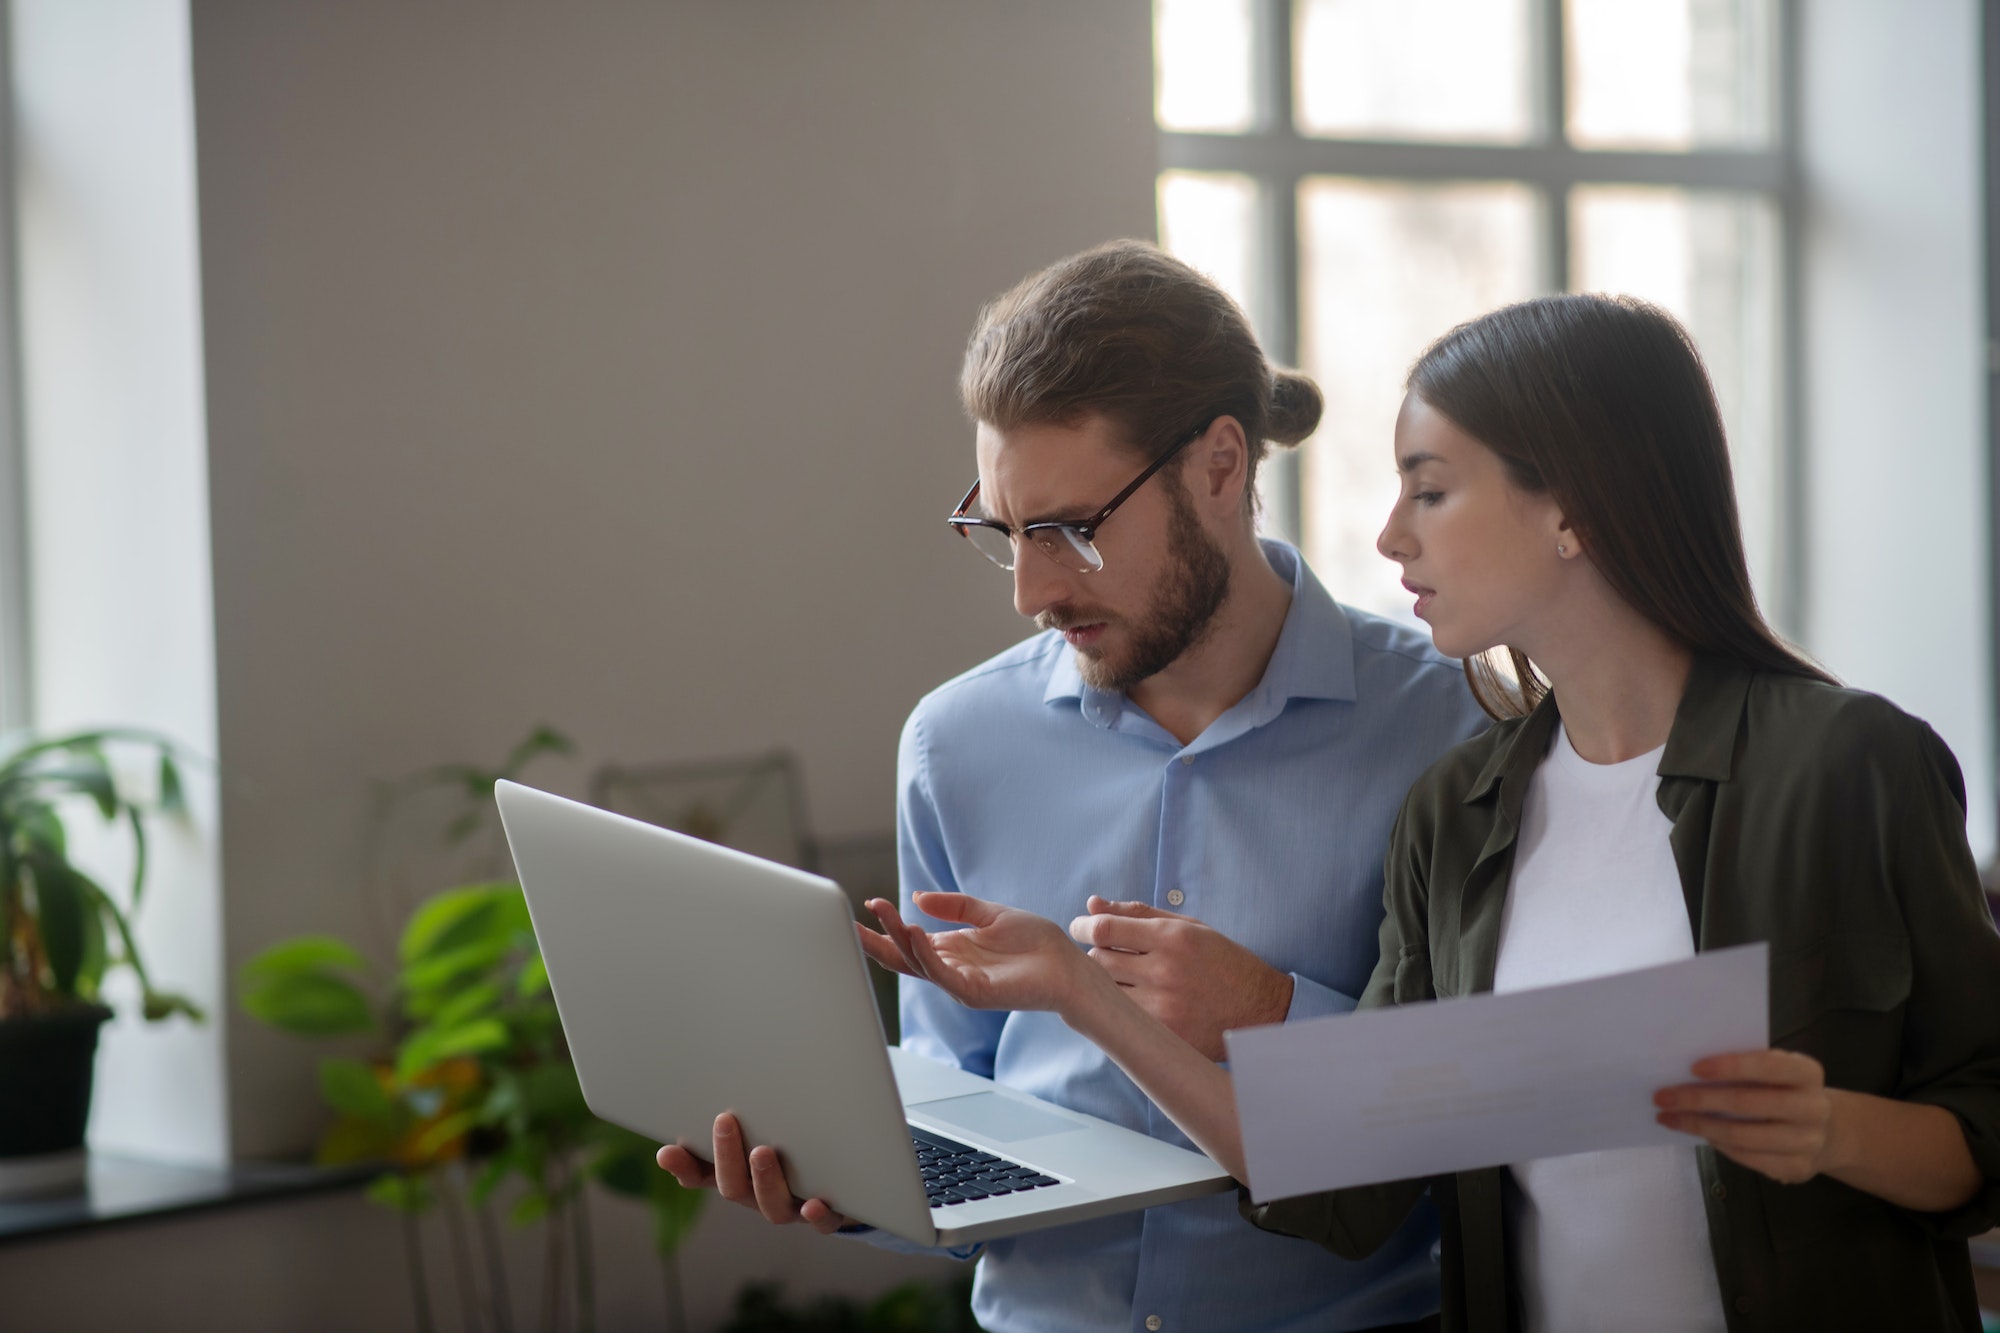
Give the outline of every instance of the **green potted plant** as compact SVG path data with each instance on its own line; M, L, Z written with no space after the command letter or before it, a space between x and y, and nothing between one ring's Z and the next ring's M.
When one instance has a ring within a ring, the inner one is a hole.
M139 984L144 1018L159 1022L179 1012L198 1022L203 1015L190 1000L155 987L137 949L131 922L142 901L147 872L147 822L152 816L184 814L184 789L174 747L161 737L133 730L92 730L49 738L17 740L0 752L0 1006L0 1197L73 1189L83 1181L84 1145L99 1028L113 1013L100 999L103 979L114 968L129 968ZM133 874L122 898L71 861L65 815L90 807L107 823L124 825L132 844ZM155 775L152 791L140 794L121 783L110 752L114 747L137 753Z
M451 1279L468 1329L519 1328L494 1218L504 1185L512 1224L543 1227L543 1306L531 1327L587 1333L595 1324L593 1246L584 1191L588 1183L644 1202L651 1214L671 1327L686 1329L676 1253L703 1203L653 1164L653 1143L592 1116L582 1098L519 885L490 878L433 894L412 909L396 942L393 968L377 968L358 948L329 936L303 936L276 944L245 964L240 977L241 1004L255 1017L303 1038L375 1037L378 1058L326 1057L319 1064L319 1088L335 1117L320 1141L319 1158L327 1164L374 1163L383 1168L369 1188L370 1198L401 1215L417 1327L433 1329L431 1274L415 1219L433 1213L442 1220ZM543 753L568 751L566 739L539 728L496 770L447 765L385 789L381 813L418 792L445 790L458 804L446 827L446 842L459 846L492 832L492 786ZM506 854L498 840L476 868L491 878Z

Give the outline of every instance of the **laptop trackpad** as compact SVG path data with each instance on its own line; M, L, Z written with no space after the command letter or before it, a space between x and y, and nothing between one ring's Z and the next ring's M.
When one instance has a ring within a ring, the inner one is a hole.
M999 1142L1007 1142L1077 1131L1087 1126L995 1093L980 1093L970 1095L911 1104L904 1109Z

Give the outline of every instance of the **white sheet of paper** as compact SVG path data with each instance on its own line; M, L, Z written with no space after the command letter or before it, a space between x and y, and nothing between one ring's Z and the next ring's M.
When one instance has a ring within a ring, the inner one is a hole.
M1259 1202L1332 1189L1607 1149L1697 1140L1657 1125L1651 1097L1661 1087L1693 1081L1688 1067L1705 1056L1768 1046L1768 946L1760 943L1707 952L1685 961L1552 987L1407 1005L1226 1033L1252 1198Z

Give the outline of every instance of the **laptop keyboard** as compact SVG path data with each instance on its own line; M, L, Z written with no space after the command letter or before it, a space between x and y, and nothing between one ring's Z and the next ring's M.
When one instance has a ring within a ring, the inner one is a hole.
M909 1126L930 1205L935 1208L1056 1185L1062 1182L1039 1171L914 1126Z

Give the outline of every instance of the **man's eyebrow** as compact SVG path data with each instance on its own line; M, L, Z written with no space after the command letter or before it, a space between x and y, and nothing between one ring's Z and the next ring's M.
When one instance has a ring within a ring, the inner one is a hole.
M1398 457L1398 470L1402 473L1407 473L1426 463L1449 463L1446 459L1439 455L1427 452L1415 452Z

